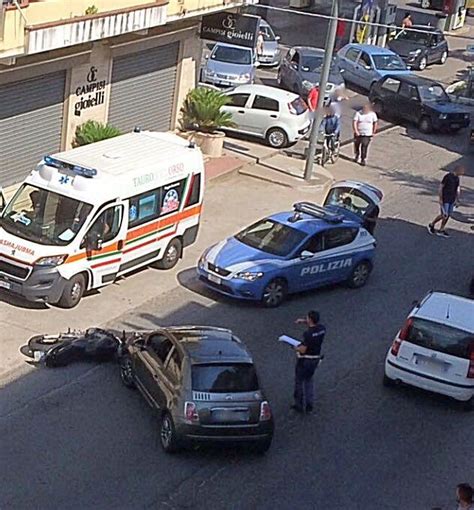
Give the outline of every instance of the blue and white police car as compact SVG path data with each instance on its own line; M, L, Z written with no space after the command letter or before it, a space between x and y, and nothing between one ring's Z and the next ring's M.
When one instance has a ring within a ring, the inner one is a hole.
M281 212L262 219L235 235L205 250L198 263L197 271L200 280L209 287L225 295L241 299L259 301L267 307L275 307L281 304L286 295L344 281L352 288L362 287L366 282L372 269L376 243L374 237L362 226L365 212L379 203L382 197L382 193L370 186L347 181L334 184L326 198L324 207L308 202L295 203L293 211Z

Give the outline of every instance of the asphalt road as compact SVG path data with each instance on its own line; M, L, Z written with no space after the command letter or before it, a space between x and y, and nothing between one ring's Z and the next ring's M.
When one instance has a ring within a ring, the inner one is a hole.
M169 509L312 509L417 510L452 504L455 483L472 479L472 427L474 415L466 413L454 402L407 388L388 390L381 386L384 355L413 301L431 288L464 294L472 271L472 234L467 223L453 223L453 235L450 241L427 235L425 224L436 211L436 188L442 173L438 168L458 162L463 145L461 137L425 137L422 141L413 139L410 132L399 129L375 139L369 167L361 168L342 161L337 170L340 177L355 176L381 186L386 193L377 233L378 251L375 270L366 288L356 291L337 286L293 297L279 309L270 310L226 300L205 291L196 281L192 267L198 251L193 248L170 277L173 283L160 292L162 278L152 270L144 271L109 290L85 299L84 307L72 312L87 325L87 301L99 309L114 294L127 292L135 279L145 276L144 288L156 284L154 297L110 323L122 328L152 328L157 324L198 323L231 327L247 344L253 354L276 417L276 433L271 451L262 458L240 450L201 448L174 456L165 456L157 442L157 420L140 395L121 386L116 366L76 365L57 370L38 369L2 388L0 419L0 508L5 509ZM236 176L209 186L199 243L218 239L267 212L285 207L292 201L315 195L312 191L298 191ZM294 357L289 349L275 340L281 334L299 335L301 331L292 321L310 308L318 308L329 331L323 348L326 358L316 373L317 405L313 416L299 417L290 412ZM474 195L473 171L464 180L466 204L471 203ZM43 309L43 319L67 312Z

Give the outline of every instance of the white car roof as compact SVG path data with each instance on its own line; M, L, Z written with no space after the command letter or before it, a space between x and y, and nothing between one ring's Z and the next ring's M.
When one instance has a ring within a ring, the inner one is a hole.
M429 320L464 330L474 334L474 300L455 295L438 292L431 292L421 302L419 307L415 308L411 316Z
M226 94L235 93L247 93L252 94L252 93L266 96L277 100L282 101L290 102L299 97L297 94L278 88L264 85L254 84L238 86L233 89L226 92Z
M234 48L247 51L253 51L253 49L251 48L237 45L220 42L216 42L212 50L214 52L217 47L223 47Z

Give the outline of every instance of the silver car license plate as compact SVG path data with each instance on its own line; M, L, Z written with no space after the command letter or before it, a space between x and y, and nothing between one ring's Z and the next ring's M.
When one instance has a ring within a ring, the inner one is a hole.
M220 285L222 282L221 278L218 277L213 275L214 274L208 274L207 276L209 281L210 281L218 285Z

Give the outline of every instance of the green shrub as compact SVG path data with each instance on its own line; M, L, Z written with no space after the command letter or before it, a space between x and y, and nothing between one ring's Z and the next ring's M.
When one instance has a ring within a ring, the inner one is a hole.
M98 13L98 8L94 5L92 5L88 7L85 12L85 15L94 15Z
M85 145L117 136L122 134L120 130L110 125L104 124L90 119L76 128L75 137L73 142L73 146L76 147Z
M181 130L193 130L208 133L212 133L220 128L231 127L235 126L230 113L221 111L221 107L230 103L230 98L219 91L203 87L199 87L190 91L185 98L181 111L181 117L179 122Z

